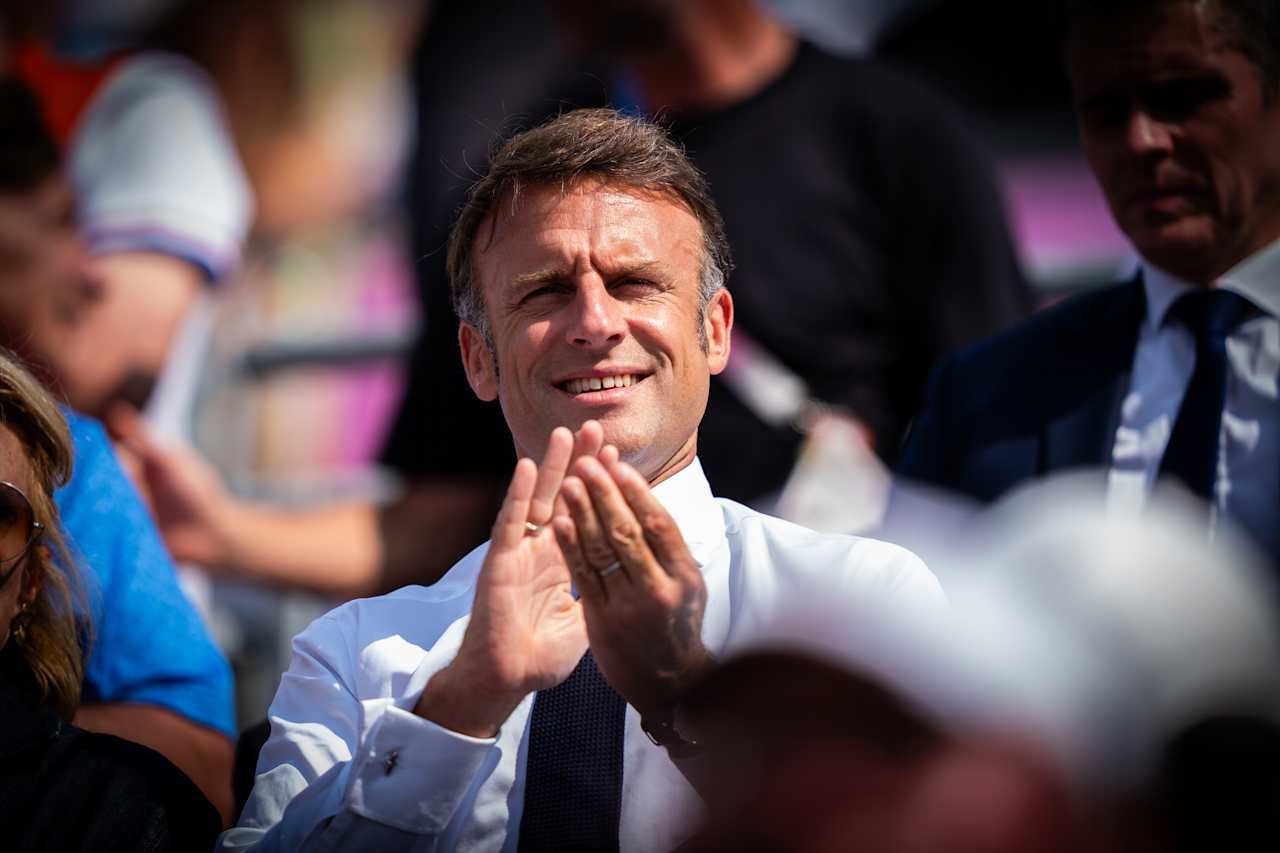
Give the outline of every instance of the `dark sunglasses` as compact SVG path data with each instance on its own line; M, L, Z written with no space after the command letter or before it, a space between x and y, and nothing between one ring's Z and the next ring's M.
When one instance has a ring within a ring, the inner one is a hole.
M20 560L40 537L45 526L35 519L34 510L25 494L18 486L6 481L0 481L0 571L0 589L5 586L20 564Z

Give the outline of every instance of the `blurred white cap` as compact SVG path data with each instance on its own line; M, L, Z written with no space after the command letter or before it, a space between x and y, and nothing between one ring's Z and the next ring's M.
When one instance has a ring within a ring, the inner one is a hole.
M822 600L783 616L761 645L802 649L875 677L951 731L996 734L1031 743L1057 762L1071 780L1096 791L1141 785L1155 769L1164 745L1183 728L1212 715L1242 714L1280 722L1280 632L1275 615L1276 596L1260 560L1227 530L1210 546L1199 509L1182 493L1157 494L1141 516L1108 511L1096 476L1070 476L1035 484L973 519L940 572L953 608L946 624L882 610L872 613L838 612Z
M129 251L155 251L184 258L203 270L212 281L221 278L237 266L253 217L253 195L228 128L217 91L199 68L181 57L162 53L143 53L126 59L107 79L76 127L68 154L68 170L79 199L82 232L94 254Z

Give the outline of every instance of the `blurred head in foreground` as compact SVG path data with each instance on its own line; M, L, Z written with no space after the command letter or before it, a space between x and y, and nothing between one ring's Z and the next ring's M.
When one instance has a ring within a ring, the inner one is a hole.
M976 523L945 571L955 612L949 625L906 623L883 613L795 613L778 617L773 638L755 651L728 663L689 697L686 710L708 747L707 769L715 778L710 825L692 849L728 844L751 850L1180 850L1233 849L1273 830L1265 821L1280 791L1280 643L1272 589L1251 554L1228 541L1209 546L1179 495L1159 494L1142 518L1109 514L1088 480L1047 482L1012 497Z

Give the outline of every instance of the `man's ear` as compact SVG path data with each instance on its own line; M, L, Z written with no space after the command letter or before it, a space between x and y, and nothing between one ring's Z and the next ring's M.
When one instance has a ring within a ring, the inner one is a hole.
M732 298L728 290L722 287L712 298L708 305L703 319L705 336L707 341L707 356L711 375L720 374L727 365L731 346L731 334L733 322L733 305Z
M472 389L478 398L486 402L497 400L497 372L494 357L480 332L468 323L462 322L459 325L459 343L465 372Z

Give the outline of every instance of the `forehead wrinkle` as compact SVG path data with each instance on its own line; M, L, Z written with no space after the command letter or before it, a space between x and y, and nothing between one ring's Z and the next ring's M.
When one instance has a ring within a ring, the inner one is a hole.
M1225 18L1231 13L1216 8L1216 0L1185 0L1165 7L1155 6L1148 8L1118 8L1110 12L1101 12L1073 27L1067 42L1069 52L1078 50L1091 67L1110 66L1132 72L1147 72L1157 60L1165 67L1186 70L1203 67L1201 48L1207 48L1210 53L1241 52L1235 41L1231 22ZM1171 40L1173 28L1182 37L1193 31L1204 39L1202 43L1190 44L1181 39ZM1190 21L1180 12L1187 12L1194 16Z
M509 267L505 276L500 269L493 284L508 291L532 285L571 280L593 270L609 278L629 273L674 274L676 270L665 270L664 260L654 253L662 246L693 254L695 265L700 271L701 227L692 213L672 199L626 187L579 185L564 191L552 187L530 186L521 195L518 205L501 205L489 215L487 240L477 253L477 260L488 251L511 240L521 247L501 265ZM651 206L673 207L693 224L694 235L676 234L664 219L667 211L656 215ZM561 218L561 205L576 193L592 197L596 204L574 210L572 219ZM649 210L644 216L633 216L637 203Z

